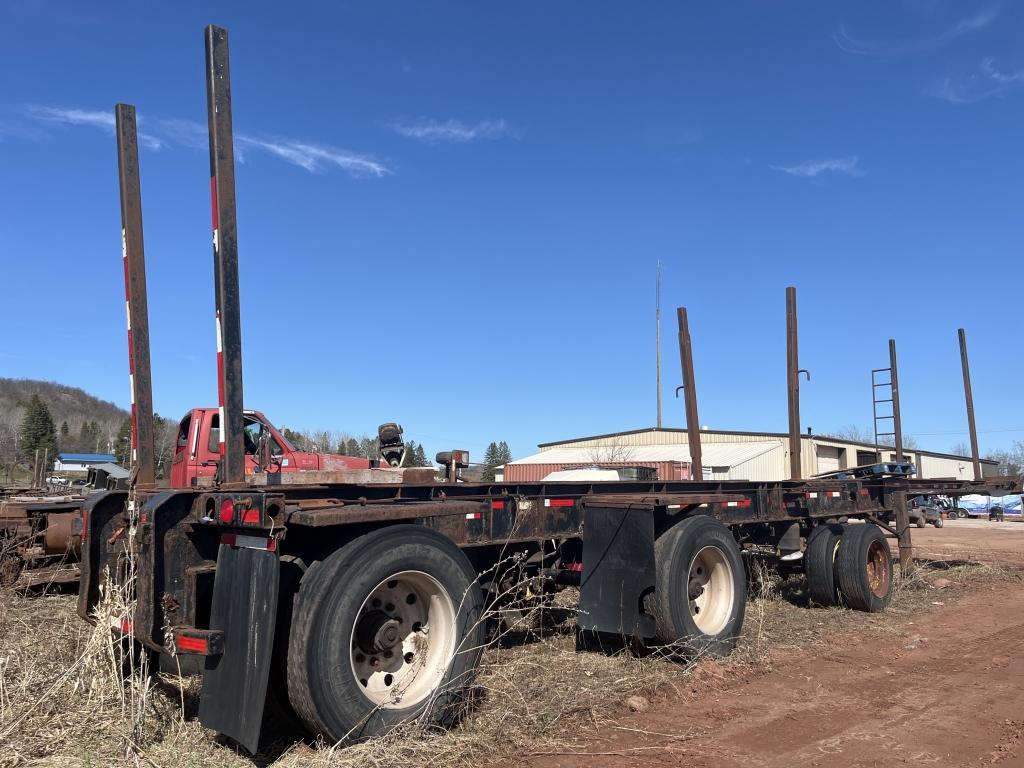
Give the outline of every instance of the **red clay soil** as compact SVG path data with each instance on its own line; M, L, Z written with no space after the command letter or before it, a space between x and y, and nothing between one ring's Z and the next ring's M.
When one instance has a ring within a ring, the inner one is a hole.
M1024 580L973 590L895 626L895 634L842 634L823 651L788 653L775 660L769 672L732 671L711 662L687 692L655 702L647 712L620 716L617 723L583 736L563 753L523 756L518 765L550 768L624 766L688 766L710 768L826 766L832 768L883 766L1024 766ZM998 553L997 561L1024 563L1024 534L1009 535L1015 541L981 542L975 533L952 526L918 537L923 549L953 549L961 538Z

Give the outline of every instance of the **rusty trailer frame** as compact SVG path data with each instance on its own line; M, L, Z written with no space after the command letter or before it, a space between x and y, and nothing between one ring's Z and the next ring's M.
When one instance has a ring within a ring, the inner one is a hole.
M112 579L130 588L134 603L130 614L116 617L116 628L162 658L176 656L174 668L203 674L200 720L256 751L268 688L291 632L308 632L308 627L290 627L290 604L311 570L380 533L427 530L473 569L482 584L510 559L550 583L580 586L580 632L649 640L657 635L648 600L658 592L656 542L695 524L722 527L738 555L794 558L814 529L855 519L873 522L906 505L907 495L1006 493L1020 489L1019 478L993 478L971 481L931 481L911 478L906 464L881 465L845 475L800 479L799 373L795 289L787 289L787 366L793 481L748 481L464 483L457 477L462 451L439 455L447 465L444 479L425 483L423 474L387 468L345 472L246 475L242 422L241 329L227 31L212 25L205 30L213 219L219 403L221 408L221 465L210 487L158 489L150 485L152 419L141 217L134 111L125 104L116 108L135 423L132 482L129 488L95 495L84 505L79 615L95 622L104 579ZM678 313L688 428L698 457L700 439L687 317L682 307ZM346 579L333 586L344 591Z

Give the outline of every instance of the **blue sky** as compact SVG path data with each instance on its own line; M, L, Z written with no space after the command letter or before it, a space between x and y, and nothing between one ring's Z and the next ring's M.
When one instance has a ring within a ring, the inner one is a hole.
M968 329L982 451L1024 440L1020 300L1024 156L1019 148L1024 105L1024 8L1005 2L536 3L309 3L282 14L280 3L85 3L35 0L0 9L0 230L5 286L0 375L55 379L128 404L113 108L119 100L137 105L144 144L141 160L156 408L175 417L216 397L202 27L214 21L231 33L246 404L291 427L373 432L379 422L397 420L431 451L464 446L479 458L488 441L505 439L519 457L542 441L654 425L654 268L663 261L664 423L682 427L674 307L689 307L702 423L719 429L786 430L784 287L798 286L802 363L814 376L802 389L803 424L817 431L871 423L869 370L887 363L887 338L899 342L905 432L935 451L967 440L955 328Z

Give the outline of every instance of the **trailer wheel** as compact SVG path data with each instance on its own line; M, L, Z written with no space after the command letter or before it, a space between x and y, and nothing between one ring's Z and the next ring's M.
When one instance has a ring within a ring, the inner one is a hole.
M944 522L941 516L934 521L934 527L938 528L942 528L944 524Z
M288 656L288 695L293 708L309 729L331 741L355 740L383 733L402 722L418 718L446 725L457 719L464 692L471 683L485 639L485 623L481 617L483 600L475 573L465 555L443 535L419 525L397 525L380 529L353 540L324 560L311 566L303 577L295 602Z
M646 609L655 618L657 643L667 647L671 654L689 656L698 654L725 655L731 651L742 628L745 608L745 572L740 549L728 528L712 517L698 516L683 521L660 536L655 545L656 590L646 598Z
M892 557L886 537L875 524L866 523L861 525L849 525L843 535L836 562L840 591L847 605L855 610L878 612L884 610L891 600L893 584L893 566Z
M838 604L838 585L835 564L845 526L833 524L817 525L808 536L805 557L805 573L810 601L823 607L831 607Z
M926 521L923 516L917 518L915 523L917 528L922 529L926 527Z

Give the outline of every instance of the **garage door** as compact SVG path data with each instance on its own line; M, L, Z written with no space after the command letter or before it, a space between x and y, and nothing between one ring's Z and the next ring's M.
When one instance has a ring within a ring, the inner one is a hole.
M835 447L821 446L816 446L817 464L817 473L821 473L837 471L840 469L840 453L841 449Z

